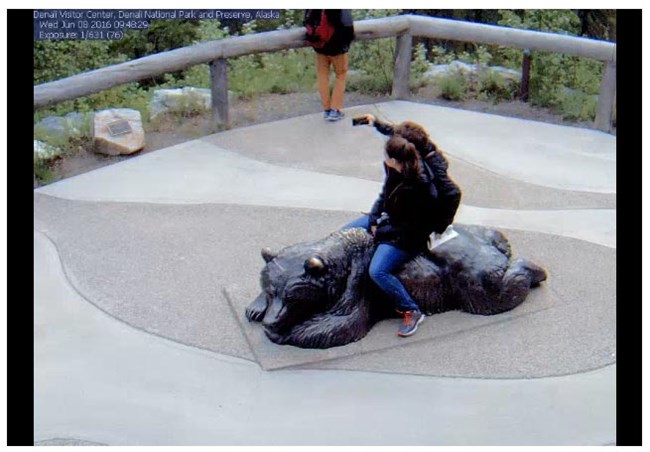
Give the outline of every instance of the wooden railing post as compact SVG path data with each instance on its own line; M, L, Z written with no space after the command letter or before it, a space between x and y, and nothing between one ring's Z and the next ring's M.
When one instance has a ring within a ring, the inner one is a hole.
M229 124L228 84L228 70L227 59L223 58L218 59L210 62L211 94L212 120L213 128L222 125L228 128Z
M610 132L612 131L612 112L615 99L616 85L616 62L614 61L605 62L606 66L601 83L595 123L595 127L599 130Z
M408 32L397 36L396 41L396 53L394 67L392 93L392 97L396 99L408 99L410 95L409 84L411 59L412 53L412 34Z
M529 98L530 69L531 65L531 53L530 49L524 49L523 53L522 64L522 73L520 87L520 100L523 102L528 102Z

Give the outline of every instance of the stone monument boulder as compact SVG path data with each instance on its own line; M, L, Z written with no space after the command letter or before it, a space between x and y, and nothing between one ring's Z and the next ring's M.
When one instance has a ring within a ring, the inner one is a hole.
M93 146L95 152L114 156L117 155L127 155L142 150L145 146L145 133L143 128L141 115L139 111L130 109L119 108L100 111L95 113L93 124Z

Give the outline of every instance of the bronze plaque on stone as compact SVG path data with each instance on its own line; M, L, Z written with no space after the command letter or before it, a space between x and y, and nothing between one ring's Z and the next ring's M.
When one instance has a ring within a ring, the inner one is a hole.
M116 136L128 134L132 132L131 126L127 120L118 120L107 124L109 132L111 136Z

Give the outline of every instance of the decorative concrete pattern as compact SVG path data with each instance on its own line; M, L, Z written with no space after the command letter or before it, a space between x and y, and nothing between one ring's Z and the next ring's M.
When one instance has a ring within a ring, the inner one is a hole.
M396 320L380 322L363 341L326 351L277 346L266 339L258 325L246 322L242 308L257 294L262 246L279 247L324 236L369 208L381 186L381 137L370 128L352 128L348 121L327 123L317 114L225 132L138 157L35 190L35 443L63 441L116 445L601 445L615 442L616 309L615 286L616 250L615 138L603 133L405 102L393 102L349 109L349 117L370 111L392 121L412 119L422 123L448 155L452 174L465 190L457 222L484 224L504 230L516 253L545 265L550 277L517 309L491 318L453 312L428 317L418 334L405 340L395 337ZM421 396L417 404L406 407L402 394L415 390ZM413 421L398 431L394 426L407 408Z
M35 443L51 438L77 438L108 445L300 445L313 444L342 445L564 445L568 444L601 445L612 441L614 428L616 365L569 376L537 379L499 380L424 377L413 375L351 371L303 370L262 371L255 363L186 346L135 330L88 304L66 280L54 244L38 231L35 235L35 298L46 301L35 305ZM408 410L410 421L396 430L395 426ZM418 394L418 403L413 403L406 393Z

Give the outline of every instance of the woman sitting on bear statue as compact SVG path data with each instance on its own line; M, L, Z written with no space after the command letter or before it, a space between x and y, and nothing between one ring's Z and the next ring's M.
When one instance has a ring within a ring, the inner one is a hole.
M381 194L373 206L371 213L360 218L346 225L343 229L362 227L369 231L378 245L373 255L369 268L369 276L394 304L398 312L403 313L404 320L397 334L403 337L412 335L423 320L424 315L401 282L394 274L402 265L426 249L430 232L424 219L429 201L429 179L423 171L423 165L414 144L398 135L390 137L385 146L385 157L384 166L386 175Z

